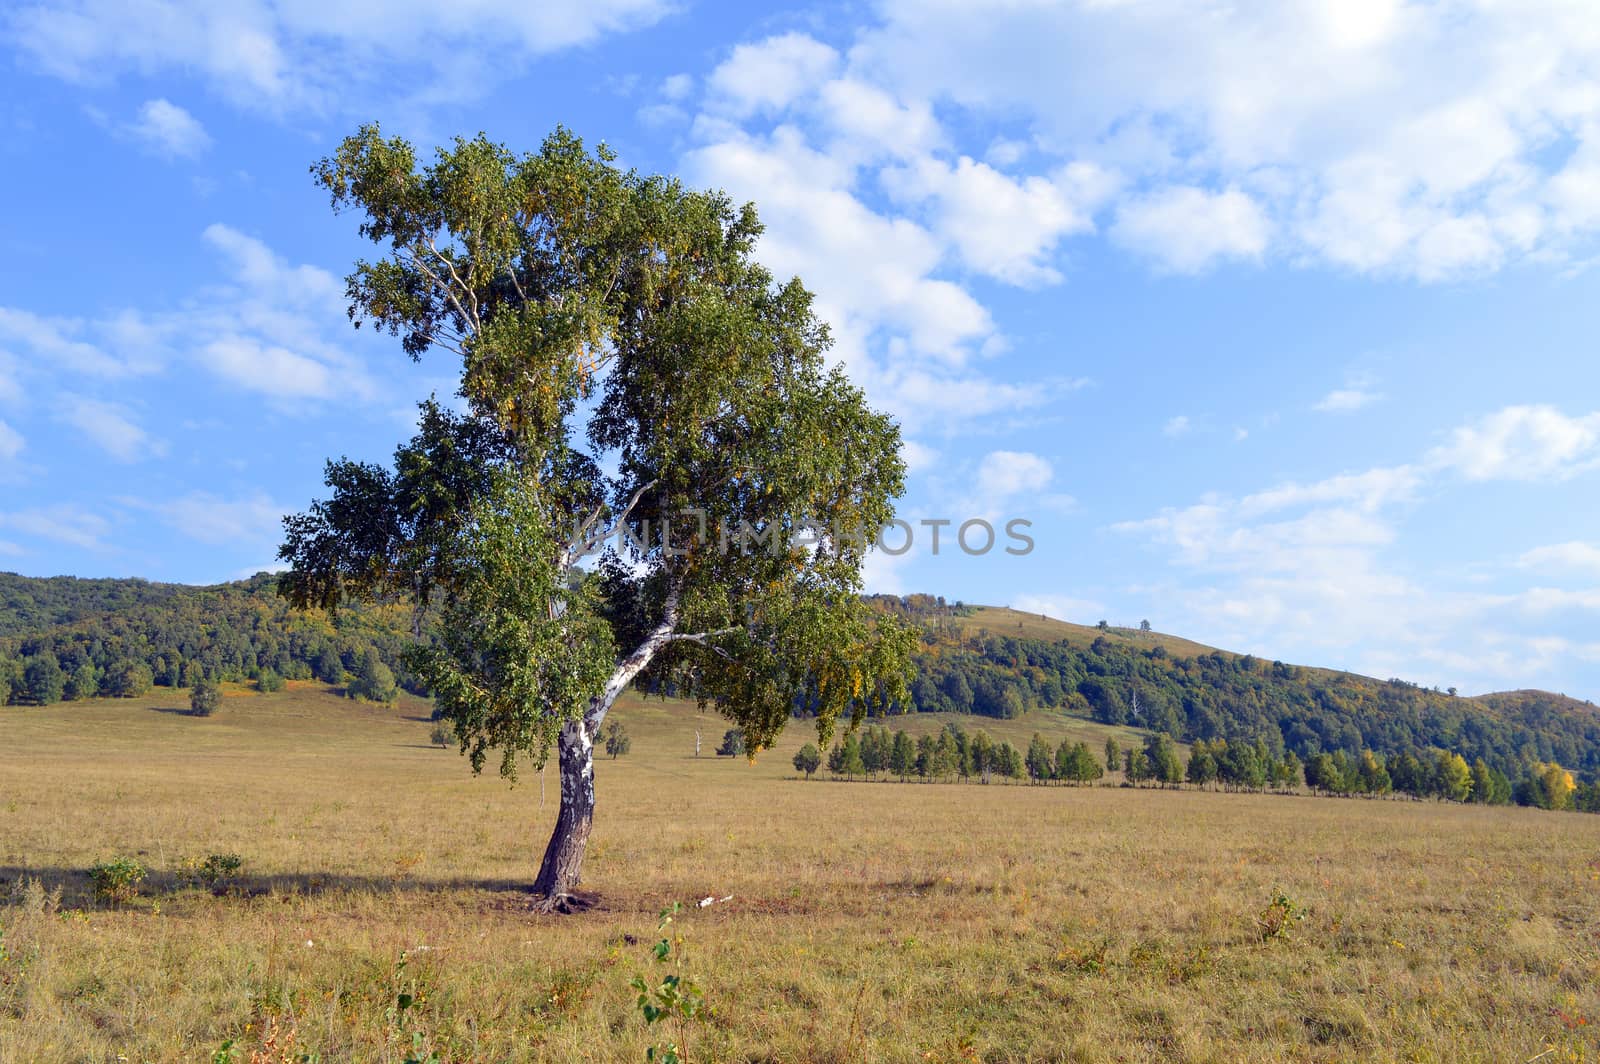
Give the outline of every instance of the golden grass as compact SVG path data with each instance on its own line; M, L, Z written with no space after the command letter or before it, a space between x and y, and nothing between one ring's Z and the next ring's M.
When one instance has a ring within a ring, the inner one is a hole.
M991 635L1054 642L1065 641L1072 646L1087 647L1100 637L1141 651L1160 646L1173 656L1190 657L1217 652L1216 648L1177 636L1159 632L1142 632L1136 629L1112 626L1104 633L1095 626L1078 624L1006 607L980 606L967 615L949 618L950 623L969 633L984 631ZM1230 652L1222 651L1229 657L1235 656Z
M174 698L5 711L0 777L0 923L0 1061L205 1060L227 1037L257 1051L268 1037L329 1060L404 1061L413 1030L446 1060L641 1061L648 1041L627 981L647 970L658 910L670 901L733 894L731 901L684 916L688 970L706 991L711 1013L689 1033L692 1061L1423 1060L1600 1060L1600 817L1421 803L1094 788L810 782L794 779L787 759L810 734L798 727L757 764L709 756L726 724L683 705L628 701L618 709L634 737L632 756L598 765L600 810L586 871L597 907L574 917L534 917L515 886L530 879L555 809L532 774L513 790L494 778L473 779L456 753L428 747L424 706L361 707L305 687L270 696L232 698L209 720L176 714ZM153 870L139 901L121 911L88 899L82 869L116 854L136 855ZM185 856L237 850L246 870L235 897L178 887L171 875ZM1311 912L1286 940L1262 941L1257 916L1280 889ZM399 992L417 994L412 1028L402 1032L392 1014ZM64 889L60 913L22 878ZM701 728L707 756L692 757L693 728Z

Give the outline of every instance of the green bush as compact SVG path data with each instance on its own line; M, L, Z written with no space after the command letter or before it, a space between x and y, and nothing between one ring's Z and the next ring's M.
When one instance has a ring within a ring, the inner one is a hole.
M222 699L220 685L212 680L202 680L194 685L191 690L191 711L195 716L209 717L220 707Z
M257 680L257 690L262 693L270 693L283 690L285 685L285 679L273 669L263 669L260 673Z
M140 863L130 858L117 858L110 861L97 864L89 868L89 876L97 897L110 904L121 904L132 900L138 894L138 885L147 877L147 871Z
M209 854L205 858L193 857L184 859L180 866L184 879L193 885L213 888L223 881L236 875L242 867L242 858L236 853Z

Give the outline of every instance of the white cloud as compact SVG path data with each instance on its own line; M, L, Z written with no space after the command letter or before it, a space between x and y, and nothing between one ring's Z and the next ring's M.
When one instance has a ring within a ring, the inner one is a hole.
M150 373L174 361L185 361L240 388L282 401L341 398L374 399L380 391L360 360L348 351L343 286L332 274L315 266L290 264L259 240L216 223L201 235L223 260L222 280L197 292L175 309L153 311L124 309L93 320L45 317L21 310L0 307L0 338L28 356L23 363L32 375L56 383L80 374L110 380ZM69 401L63 416L115 454L132 454L147 442L130 433L127 411L89 410Z
M1159 589L1162 607L1207 642L1307 661L1335 661L1382 676L1426 672L1429 680L1484 686L1525 683L1580 652L1535 627L1559 612L1600 610L1600 590L1587 587L1530 587L1508 592L1455 588L1440 575L1425 583L1412 566L1391 559L1390 548L1405 536L1403 518L1410 508L1466 480L1559 480L1600 462L1591 432L1599 415L1570 419L1549 408L1509 407L1455 430L1448 444L1431 450L1414 463L1378 467L1307 482L1286 482L1245 496L1209 495L1188 506L1167 508L1151 518L1114 524L1113 529L1166 548L1178 572L1201 573L1198 584L1178 578ZM1600 546L1574 542L1532 549L1516 560L1518 569L1544 568L1590 578L1600 571Z
M903 439L900 451L902 459L905 463L909 475L924 471L934 466L940 459L939 451L911 439Z
M223 4L192 0L66 0L17 8L3 19L7 34L41 71L76 82L96 83L127 73L142 75L169 70L198 74L239 105L254 109L365 110L378 99L393 103L403 101L390 65L407 65L406 80L416 98L428 101L472 99L493 88L492 72L518 72L529 58L653 23L670 9L664 0L553 0L528 5L472 0L444 4L423 0L322 2L249 0Z
M1314 405L1313 409L1323 412L1338 413L1353 412L1371 404L1382 400L1384 396L1377 392L1358 387L1349 387L1331 391Z
M1176 437L1186 434L1192 427L1190 418L1186 415L1175 415L1165 422L1162 429L1163 434L1169 437Z
M1572 418L1547 405L1525 405L1505 408L1453 431L1449 442L1430 452L1429 461L1437 467L1451 469L1470 480L1560 480L1600 466L1600 412Z
M163 98L158 98L146 102L140 109L138 118L126 127L126 131L145 146L158 154L176 157L195 157L210 145L210 138L201 124L187 111Z
M101 346L81 338L87 333L106 331L92 329L84 320L73 318L47 318L21 309L0 306L0 342L29 354L34 364L104 379L114 379L154 370L154 366L147 362L132 361L108 354Z
M1524 568L1541 568L1600 576L1600 545L1578 541L1571 541L1563 543L1541 546L1523 553L1517 560L1517 566Z
M669 76L662 81L660 88L661 95L667 100L676 102L685 99L694 89L694 79L688 74L679 73Z
M118 500L127 506L154 512L167 524L179 533L203 543L251 545L272 540L280 532L285 509L260 492L232 500L203 491L196 491L181 497L157 503L128 498Z
M1264 212L1249 196L1233 187L1216 193L1192 186L1168 187L1119 206L1111 232L1112 240L1151 260L1161 269L1182 274L1198 274L1225 259L1258 259L1267 248L1269 224Z
M1010 607L1019 612L1040 614L1054 619L1071 621L1082 624L1092 623L1105 613L1105 606L1097 601L1065 595L1045 594L1024 594L1011 601Z
M79 395L63 394L54 401L60 405L56 416L119 462L130 463L166 453L166 442L154 438L133 420L133 413L126 406Z
M975 476L975 487L986 497L993 500L1007 500L1024 493L1032 494L1041 491L1053 481L1054 471L1050 462L1034 453L998 450L986 454L980 462Z
M755 112L781 110L806 92L813 89L839 66L840 57L834 49L804 34L789 33L752 44L741 44L708 76L708 88L716 104L737 116L746 116Z
M3 421L0 421L0 461L9 462L15 460L25 446L25 441L23 436Z
M936 231L955 248L967 268L1014 285L1033 286L1061 281L1061 274L1046 262L1064 236L1094 229L1089 210L1102 198L1107 183L1097 169L1085 163L1055 181L1040 176L1016 180L985 164L963 156L952 166L927 155L910 166L887 170L883 177L892 194L902 201L929 204Z
M1525 257L1570 255L1600 230L1600 104L1592 73L1600 59L1600 22L1584 2L1499 3L1489 0L1319 2L1197 5L1191 0L973 5L954 0L885 0L877 24L859 33L848 51L851 74L968 120L1002 118L1027 128L1035 156L1046 171L1066 162L1095 162L1127 178L1114 236L1164 269L1193 272L1225 259L1266 257L1435 281L1488 272Z
M9 512L0 511L0 527L8 528L26 535L74 547L91 550L106 550L104 538L111 528L104 518L72 504L60 504L52 506L30 508Z
M248 390L281 399L313 398L318 399L331 398L336 392L336 378L327 365L279 346L263 344L253 338L232 335L216 338L198 352L204 365L211 372Z

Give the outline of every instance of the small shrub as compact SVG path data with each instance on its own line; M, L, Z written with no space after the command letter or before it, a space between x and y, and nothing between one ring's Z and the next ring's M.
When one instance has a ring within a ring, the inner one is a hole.
M242 867L242 859L238 854L228 853L226 854L211 854L204 857L191 857L184 859L180 866L181 874L186 881L193 885L214 888L223 881L236 875Z
M742 729L734 728L726 730L721 743L716 752L718 756L737 756L745 752L745 745Z
M455 738L452 726L449 721L440 721L434 725L430 733L430 742L434 745L444 748L454 743Z
M1271 901L1257 916L1258 929L1263 942L1278 939L1287 939L1295 926L1306 918L1309 912L1281 891L1276 893Z
M124 904L138 895L138 885L147 877L147 870L138 862L130 858L118 858L111 861L94 865L89 870L89 876L97 897L110 904Z
M614 759L629 752L631 747L631 738L627 735L626 730L620 722L613 720L607 726L605 733L605 751Z
M651 1064L683 1064L688 1058L687 1042L690 1026L699 1016L705 1003L703 992L685 972L683 938L674 928L680 909L679 904L675 902L661 912L658 927L664 935L652 949L651 954L657 965L670 965L670 969L656 981L637 974L630 984L637 993L636 1003L648 1029L654 1030L657 1024L665 1022L676 1036L648 1048L644 1058Z
M257 690L262 693L271 693L283 690L285 686L285 679L274 670L269 668L261 671L257 680Z

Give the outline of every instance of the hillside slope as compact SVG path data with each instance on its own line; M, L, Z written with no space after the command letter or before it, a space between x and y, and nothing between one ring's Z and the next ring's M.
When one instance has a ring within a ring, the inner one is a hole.
M871 598L870 602L921 631L910 704L899 709L931 714L970 714L1002 720L1038 719L1037 711L1142 732L1166 732L1182 743L1221 738L1265 741L1276 753L1371 750L1386 755L1441 749L1484 761L1512 777L1534 762L1556 762L1591 779L1600 777L1600 708L1561 695L1527 690L1461 698L1399 681L1256 659L1159 632L1073 624L1003 608L949 604L930 595ZM372 653L392 669L402 687L423 693L404 665L410 613L399 605L346 610L336 623L320 613L293 612L277 595L271 575L210 587L156 584L135 580L35 579L0 573L0 702L36 704L98 696L131 696L155 686L187 687L199 676L238 681L268 676L343 684Z

